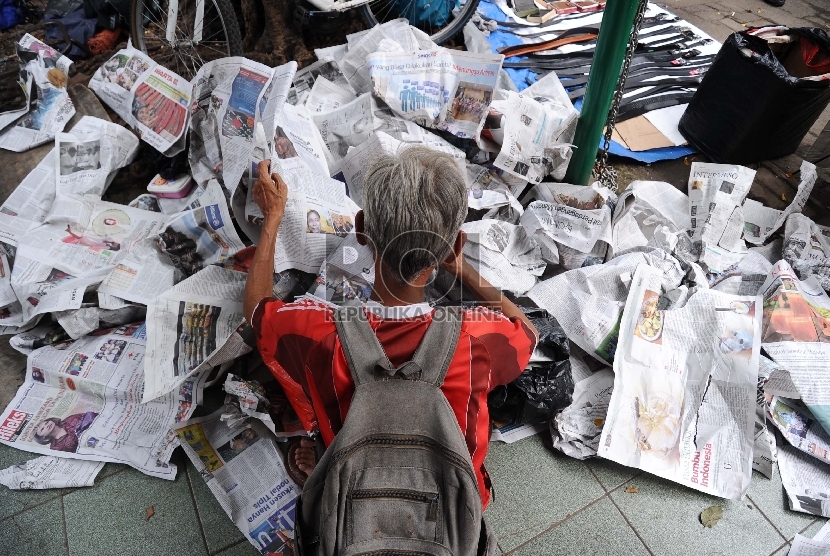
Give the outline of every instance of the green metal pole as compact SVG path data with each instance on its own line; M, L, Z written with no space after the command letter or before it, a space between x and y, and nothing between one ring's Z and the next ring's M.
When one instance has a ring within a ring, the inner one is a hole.
M608 0L605 9L595 51L574 140L575 148L564 181L571 184L588 185L600 142L607 119L616 86L623 63L628 42L633 30L634 20L639 4L639 0Z

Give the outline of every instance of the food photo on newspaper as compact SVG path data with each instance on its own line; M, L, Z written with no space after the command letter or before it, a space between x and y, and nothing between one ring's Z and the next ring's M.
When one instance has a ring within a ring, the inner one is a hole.
M610 49L601 32L625 2L490 0L424 3L366 2L342 13L317 0L303 13L253 2L157 5L135 0L131 34L116 32L112 45L84 58L34 28L15 36L0 79L0 166L9 170L0 201L0 335L0 453L0 530L24 529L36 512L63 512L64 541L54 550L26 532L8 554L323 554L689 554L830 554L830 493L830 228L827 160L806 148L762 161L748 159L743 143L712 151L723 130L702 135L701 110L715 121L738 107L705 105L720 63L772 65L790 89L793 121L812 117L830 80L830 38L825 30L754 24L722 44L678 16L644 0L632 5L603 101L593 80ZM113 517L116 550L99 539L73 540L81 507ZM323 14L344 24L335 33L302 35L292 28L271 38L274 12L300 22ZM586 520L602 517L622 539L618 548ZM220 48L205 37L239 23ZM820 147L830 145L829 128L810 137ZM673 526L686 548L665 544ZM255 46L250 33L267 33L269 43ZM612 106L597 118L596 103Z

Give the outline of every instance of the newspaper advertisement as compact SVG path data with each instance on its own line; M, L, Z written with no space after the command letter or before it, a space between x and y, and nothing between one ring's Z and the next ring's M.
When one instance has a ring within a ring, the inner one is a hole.
M523 295L535 285L538 279L544 272L547 264L542 258L541 249L537 243L527 232L525 228L497 220L482 220L463 224L461 228L467 235L467 241L463 248L464 256L478 271L484 279L497 288L509 291L517 295Z
M139 403L144 384L144 367L146 329L144 323L134 323L77 340L40 348L28 356L25 380L11 403L0 416L0 442L12 447L39 454L95 461L107 461L127 464L149 475L170 480L175 478L176 466L168 462L177 442L176 436L170 430L170 423L189 418L200 399L201 386L194 381L186 382L178 390L149 403Z
M741 240L743 234L744 220L741 206L749 191L755 176L755 171L742 166L693 162L688 184L692 240L701 241L735 251L745 250Z
M550 427L554 447L569 456L578 459L586 459L597 454L600 438L605 421L614 384L614 375L611 369L606 368L597 371L580 380L575 382L572 404L557 414L551 422Z
M40 456L40 457L19 463L0 471L0 483L12 490L23 490L61 488L71 488L93 486L96 477L105 464L104 462L78 460L52 456Z
M506 91L507 99L493 101L482 132L482 137L492 139L500 148L493 164L503 170L532 183L539 183L546 176L550 175L559 180L563 179L572 154L571 143L578 114L555 74L551 72L520 94L512 91Z
M663 251L655 250L630 253L618 257L603 265L595 265L569 271L539 283L526 294L530 299L553 315L565 331L569 339L593 357L608 365L612 364L617 346L620 322L632 276L639 265L650 265L664 272L663 291L670 291L677 288L685 274L679 262Z
M699 291L690 297L684 307L671 310L660 310L663 272L647 265L640 265L634 275L620 326L619 339L614 365L615 384L598 452L600 456L628 466L638 468L698 490L729 499L740 499L748 489L752 471L757 382L761 342L762 299L757 296L738 297L707 290Z
M786 220L782 250L782 256L793 268L801 279L813 276L826 291L830 291L830 238L830 228L818 225L802 214L794 213Z
M348 50L338 61L340 68L355 92L359 94L370 92L372 88L371 68L367 68L369 56L379 51L392 51L403 52L410 56L420 49L417 39L413 34L409 25L405 19L396 19L374 27L364 34L352 36L354 40L348 45Z
M743 207L743 212L745 221L744 228L744 239L750 243L758 245L762 244L776 231L783 226L790 214L801 212L810 195L818 177L815 165L805 160L800 166L800 182L796 194L792 201L783 211L771 208L751 199L747 199Z
M13 125L6 128L0 134L0 148L17 152L22 152L49 141L62 130L75 113L75 109L66 89L68 72L73 62L50 47L27 33L17 44L17 51L20 62L25 65L24 71L28 73L31 81L28 85L30 89L29 110Z
M580 267L584 265L601 263L604 258L607 245L611 243L612 204L616 201L616 196L605 187L596 183L590 187L547 183L535 186L525 198L536 199L528 204L521 218L521 224L545 247L548 262L560 264L568 270Z
M56 193L57 168L56 157L57 149L52 149L24 179L10 193L0 208L0 241L12 246L17 246L20 238L24 236L30 229L38 227L46 218L52 206Z
M181 151L184 144L179 142L188 126L188 108L190 104L192 89L191 82L158 64L145 54L128 44L127 48L119 51L99 68L89 82L89 87L129 125L137 130L143 140L159 151L171 156Z
M18 254L73 276L85 276L91 271L114 266L128 255L131 249L143 239L158 232L167 220L165 215L98 200L93 197L84 197L76 195L60 195L56 199L48 216L42 225L31 230L19 240Z
M762 340L764 349L771 359L788 371L804 403L825 430L830 430L830 390L827 379L827 362L830 358L830 299L813 277L800 281L786 261L780 261L774 267L762 289L764 304L764 327Z
M658 227L665 226L674 233L691 229L689 213L689 197L669 183L661 182L635 180L620 194L612 220L612 237L610 255L615 256L646 245Z
M59 133L56 138L57 190L58 194L88 195L101 197L115 176L116 172L133 161L138 150L139 140L133 133L121 126L107 121L89 116L84 116L72 129L70 133Z
M231 428L220 419L224 407L208 416L189 420L175 425L175 431L186 453L225 512L253 546L263 554L288 556L294 554L294 534L295 512L299 489L287 473L281 451L265 426L252 418L239 428Z
M153 400L174 390L182 383L203 371L251 351L237 330L244 322L242 311L242 300L247 274L214 266L209 266L183 281L150 302L147 312L147 341L149 350L144 367L146 382L143 394L143 403Z
M294 166L304 164L309 170L325 176L329 176L326 153L327 149L318 130L305 109L286 104L278 116L275 130L273 136L271 156L271 171L281 173Z
M382 100L398 115L425 127L441 129L461 138L472 138L478 134L489 111L503 57L499 54L478 54L439 48L435 50L397 53L376 52L366 59L366 65L371 76L374 95Z
M830 466L808 454L803 452L788 444L784 444L778 447L778 461L783 485L786 492L789 505L791 510L830 518Z

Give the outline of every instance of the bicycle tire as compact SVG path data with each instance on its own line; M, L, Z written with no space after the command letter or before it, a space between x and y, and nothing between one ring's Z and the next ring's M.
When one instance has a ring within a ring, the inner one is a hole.
M481 0L467 0L461 9L458 17L452 20L448 25L430 37L437 44L442 44L460 32L474 14L478 5ZM380 23L373 13L370 3L359 7L360 12L365 24L370 28Z
M243 56L243 48L242 37L236 12L231 0L205 0L213 4L218 13L227 44L226 56ZM145 42L144 25L145 0L132 0L130 30L134 46L143 52L148 53ZM193 75L183 77L192 79Z

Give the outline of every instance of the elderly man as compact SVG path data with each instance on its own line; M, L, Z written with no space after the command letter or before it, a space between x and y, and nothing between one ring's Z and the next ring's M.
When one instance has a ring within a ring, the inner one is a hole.
M410 360L431 322L433 312L423 293L437 265L451 273L486 306L463 311L460 337L441 389L456 416L476 471L484 508L490 500L490 482L483 465L489 442L488 391L516 379L526 366L537 341L537 331L524 313L487 282L461 256L466 237L460 228L467 214L465 182L453 158L425 148L413 147L402 151L397 157L385 156L376 160L365 176L363 195L364 209L355 216L355 229L358 241L374 250L375 280L372 297L365 307L368 320L391 363L397 367ZM286 202L288 187L278 174L269 174L268 162L262 162L253 194L265 217L261 238L249 275L244 298L244 312L255 331L263 359L294 402L298 414L314 421L327 447L343 425L354 391L354 383L335 328L332 304L308 299L288 304L271 298L275 242ZM289 454L289 463L308 476L316 462L311 442L306 440L301 448Z

